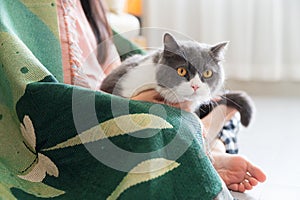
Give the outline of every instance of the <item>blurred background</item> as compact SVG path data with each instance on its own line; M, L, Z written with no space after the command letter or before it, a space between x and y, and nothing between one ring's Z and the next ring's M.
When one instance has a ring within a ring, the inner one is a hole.
M265 170L268 176L266 183L259 185L252 191L237 197L241 199L300 199L300 156L298 155L300 143L300 95L300 1L295 0L171 0L106 0L110 6L109 20L113 28L122 33L131 32L125 36L143 47L161 45L163 32L170 30L200 42L213 44L222 41L230 41L224 65L227 77L225 88L233 90L244 90L252 97L256 105L256 118L249 128L243 128L239 134L240 153L244 155ZM128 15L128 19L123 22L124 26L120 25L121 19L120 15ZM148 31L150 26L153 29L162 31ZM121 6L117 8L113 7L114 3Z
M190 0L186 1L182 0L144 0L143 26L148 27L160 27L177 31L192 38L197 41L212 44L222 41L230 41L230 45L226 57L225 69L230 86L241 88L244 87L252 93L259 94L283 94L300 96L299 85L295 84L300 81L300 1L296 0L245 0L241 1L235 0ZM149 35L147 37L149 44L156 42L157 38L161 43L161 38ZM285 90L285 86L290 87L295 87L294 90ZM274 84L275 88L270 87Z

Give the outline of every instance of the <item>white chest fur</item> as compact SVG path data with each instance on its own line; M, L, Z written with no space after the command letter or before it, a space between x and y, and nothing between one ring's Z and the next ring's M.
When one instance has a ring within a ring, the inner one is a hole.
M129 98L138 94L143 91L150 89L155 89L157 85L156 79L155 76L156 67L154 63L149 59L150 60L147 60L143 63L136 67L130 70L127 74L122 77L122 81L121 85L122 89L122 96L125 97Z

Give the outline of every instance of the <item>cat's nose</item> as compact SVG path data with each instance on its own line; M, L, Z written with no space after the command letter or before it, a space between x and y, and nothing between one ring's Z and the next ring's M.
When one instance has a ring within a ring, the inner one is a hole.
M199 87L198 85L197 85L193 85L190 87L192 87L195 92Z

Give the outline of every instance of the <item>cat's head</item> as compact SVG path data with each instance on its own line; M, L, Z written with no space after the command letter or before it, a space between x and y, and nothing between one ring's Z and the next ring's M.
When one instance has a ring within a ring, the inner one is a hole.
M163 38L164 48L158 61L158 67L156 73L156 77L158 84L158 90L163 97L168 101L174 103L185 101L197 101L199 104L207 101L219 90L223 83L224 77L223 67L221 66L221 62L224 58L223 57L228 42L222 42L215 45L202 44L194 41L177 41L171 34L166 33Z

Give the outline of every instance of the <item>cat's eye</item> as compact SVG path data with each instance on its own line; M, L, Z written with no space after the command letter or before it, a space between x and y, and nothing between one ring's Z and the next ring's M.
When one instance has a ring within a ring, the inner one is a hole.
M206 71L202 72L203 77L206 78L210 78L213 74L214 73L210 70L204 70Z
M187 74L187 70L185 68L181 67L180 66L177 70L178 75L183 77L184 76Z

